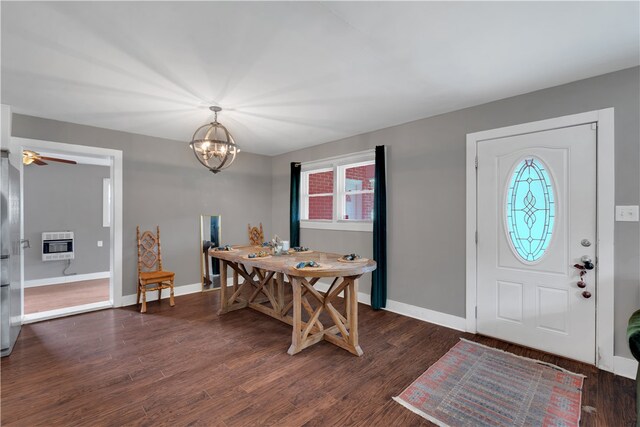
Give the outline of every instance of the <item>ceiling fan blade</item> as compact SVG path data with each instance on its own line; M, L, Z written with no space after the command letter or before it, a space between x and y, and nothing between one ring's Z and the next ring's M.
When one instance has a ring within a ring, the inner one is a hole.
M55 161L58 162L70 164L77 164L77 162L76 161L63 159L50 157L42 156L38 157L43 160Z
M41 166L43 165L47 165L47 163L42 161L42 160L36 158L36 159L33 160L33 164L34 163Z

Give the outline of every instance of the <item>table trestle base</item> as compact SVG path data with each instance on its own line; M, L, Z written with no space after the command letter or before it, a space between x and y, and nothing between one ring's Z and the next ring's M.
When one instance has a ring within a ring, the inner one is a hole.
M335 277L327 292L322 293L313 287L320 278L307 278L254 268L248 269L241 263L220 259L220 309L217 314L223 314L248 307L292 326L292 341L287 353L293 355L323 340L342 348L360 357L364 353L358 343L357 312L358 280L360 276ZM344 314L333 305L340 294L344 294ZM327 327L319 320L322 313L327 313L334 326ZM227 287L227 266L233 270L233 287ZM293 298L286 298L285 286L291 286ZM303 311L308 318L303 321ZM239 277L245 280L239 283Z

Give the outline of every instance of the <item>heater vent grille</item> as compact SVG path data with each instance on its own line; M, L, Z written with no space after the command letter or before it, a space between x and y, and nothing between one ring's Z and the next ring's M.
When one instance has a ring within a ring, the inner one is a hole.
M56 232L42 232L42 261L50 261L69 260L74 259L75 250L74 233L70 231L60 231Z

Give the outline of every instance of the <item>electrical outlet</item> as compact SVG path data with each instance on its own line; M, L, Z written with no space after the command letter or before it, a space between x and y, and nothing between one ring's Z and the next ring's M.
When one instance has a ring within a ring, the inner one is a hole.
M635 222L639 221L639 206L635 205L636 206L616 206L616 221Z
M103 247L103 241L99 240L98 242L97 240L97 246L99 247Z

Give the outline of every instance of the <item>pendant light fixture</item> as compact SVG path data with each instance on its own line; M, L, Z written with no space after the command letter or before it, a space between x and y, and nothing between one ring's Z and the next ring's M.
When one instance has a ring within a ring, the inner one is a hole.
M217 106L212 106L208 108L214 112L214 121L208 124L202 126L195 131L192 140L189 144L199 162L215 174L229 167L235 159L237 154L240 150L226 127L219 123L217 119L217 115L222 109Z

